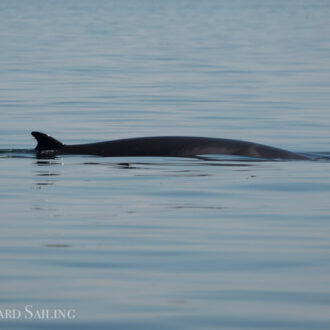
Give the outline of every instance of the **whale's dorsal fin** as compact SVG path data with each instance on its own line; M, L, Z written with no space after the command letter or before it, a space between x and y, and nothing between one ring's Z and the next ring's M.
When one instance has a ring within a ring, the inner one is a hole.
M37 145L35 149L36 151L51 150L57 150L63 147L63 143L46 134L39 132L34 132L36 131L32 132L31 131L32 136L36 139L38 144Z

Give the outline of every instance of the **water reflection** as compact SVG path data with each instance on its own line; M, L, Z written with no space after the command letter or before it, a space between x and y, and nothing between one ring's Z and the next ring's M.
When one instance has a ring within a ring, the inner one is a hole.
M59 165L63 165L63 162L51 160L37 160L35 163L36 165L41 166L48 166Z
M61 171L59 171L57 166L61 166L64 164L60 161L56 160L38 160L33 164L37 165L36 173L35 176L39 179L35 182L35 186L40 190L42 186L46 186L53 185L55 182L54 176L55 177L61 176Z
M226 209L229 207L221 206L204 205L198 204L193 204L189 203L183 204L174 204L174 203L172 204L164 205L164 207L166 207L174 209L197 209L216 210L221 210Z
M48 243L50 244L46 244L43 246L50 248L65 248L70 247L73 245L65 244L54 244Z

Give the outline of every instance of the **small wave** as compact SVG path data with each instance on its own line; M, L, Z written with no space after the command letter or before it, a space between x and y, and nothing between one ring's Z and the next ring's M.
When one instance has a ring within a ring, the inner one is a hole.
M35 151L32 149L0 149L0 158L35 158Z
M281 159L268 159L251 157L225 154L226 155L217 155L213 154L211 155L200 155L193 157L191 157L199 160L210 161L217 161L221 162L224 161L247 162L284 161ZM53 159L59 157L48 151L43 154L36 154L34 149L0 149L0 158L40 158ZM330 152L306 152L300 153L313 161L330 161ZM133 158L134 160L141 159L141 157L128 157L131 159ZM162 158L164 157L151 157L154 158ZM100 158L99 156L95 156L95 158ZM59 156L63 158L63 155ZM69 154L64 156L70 156ZM176 159L182 159L181 157ZM111 157L105 157L108 158L113 158ZM93 157L92 155L88 157Z
M303 153L303 155L309 158L314 161L330 161L330 152L310 152L308 153Z
M234 155L226 155L228 154L221 155L217 155L211 154L213 155L200 155L195 158L197 158L201 160L212 161L227 161L229 160L237 162L264 162L285 161L296 161L294 160L280 159L258 158L246 156ZM330 152L306 152L302 153L298 153L308 158L307 161L330 161Z

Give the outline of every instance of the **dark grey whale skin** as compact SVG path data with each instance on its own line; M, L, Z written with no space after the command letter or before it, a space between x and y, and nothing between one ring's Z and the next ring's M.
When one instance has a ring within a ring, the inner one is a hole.
M270 159L280 159L307 160L307 157L292 152L277 148L260 144L244 141L218 138L198 137L174 136L144 137L132 138L101 142L86 144L66 145L46 134L39 132L30 133L35 137L38 143L35 150L38 154L67 155L71 154L84 155L93 155L107 157L153 156L176 157L196 157L199 155L208 155L212 154L223 155L234 155Z

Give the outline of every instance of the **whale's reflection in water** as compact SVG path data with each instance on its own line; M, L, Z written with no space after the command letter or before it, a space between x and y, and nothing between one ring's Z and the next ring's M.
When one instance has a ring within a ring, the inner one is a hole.
M35 175L36 179L35 184L39 188L43 186L52 185L55 183L54 177L57 177L61 175L61 172L58 167L63 165L63 163L59 160L38 160L34 163L37 167L35 171Z

